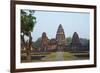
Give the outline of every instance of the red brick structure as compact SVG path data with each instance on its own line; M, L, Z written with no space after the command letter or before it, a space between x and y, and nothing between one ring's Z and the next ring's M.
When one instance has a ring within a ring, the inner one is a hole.
M72 45L81 45L79 37L77 33L78 32L74 32L72 39Z
M66 42L64 30L61 24L60 24L57 31L56 38L52 39L48 39L48 38L45 32L43 32L41 42L41 47L42 51L47 51L48 49L48 51L52 50L56 50L54 49L62 51L66 44Z
M61 51L62 49L63 51L63 49L66 44L66 42L64 30L61 24L60 24L57 31L56 37L57 45L57 49Z
M73 49L75 51L79 50L83 48L84 48L81 43L78 35L77 32L74 32L72 39L71 47L72 45L71 49Z
M48 48L48 41L49 41L47 36L45 32L42 33L41 46L41 50L46 51Z

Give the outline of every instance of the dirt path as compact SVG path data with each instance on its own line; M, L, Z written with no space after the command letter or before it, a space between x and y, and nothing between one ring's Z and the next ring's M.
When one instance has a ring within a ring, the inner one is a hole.
M56 61L60 61L64 60L63 56L63 52L56 52Z

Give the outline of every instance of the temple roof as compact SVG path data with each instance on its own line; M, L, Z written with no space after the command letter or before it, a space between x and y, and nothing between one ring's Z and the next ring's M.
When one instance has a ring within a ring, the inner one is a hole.
M77 33L78 32L74 32L72 39L72 44L81 44L80 41L79 37Z
M64 30L61 24L58 26L57 34L62 33L63 32L64 34Z
M58 29L61 28L62 28L62 27L61 23L58 28Z
M46 34L44 31L42 34L43 37L47 35Z

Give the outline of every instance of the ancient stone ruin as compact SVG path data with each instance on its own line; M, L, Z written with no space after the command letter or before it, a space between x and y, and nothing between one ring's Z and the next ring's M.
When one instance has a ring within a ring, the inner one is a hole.
M79 39L79 37L77 33L78 32L74 32L72 39L72 45L81 45L81 43Z
M40 46L37 50L42 51L40 52L53 51L80 51L85 49L86 50L90 47L85 46L84 47L80 41L80 39L77 32L74 32L73 37L72 35L72 40L70 44L67 44L66 36L65 35L64 30L61 24L58 26L58 27L55 38L53 38L49 39L46 33L47 32L43 32L41 37ZM34 48L34 43L33 46Z
M32 50L30 50L31 46L31 43L30 45L27 41L24 45L24 42L22 36L21 37L21 59L24 60L28 60L26 61L30 62L32 58L32 60L36 59L34 60L39 60L44 57L46 56L40 55L38 54L42 53L48 53L57 52L58 54L57 53L58 58L57 60L61 59L60 60L62 59L58 57L62 55L59 55L59 51L60 53L64 52L68 52L74 54L74 56L79 58L80 60L80 57L85 58L83 57L88 58L89 58L89 41L87 46L84 46L80 40L79 36L77 32L74 32L70 42L70 44L66 38L64 31L64 30L61 24L58 26L58 27L55 38L53 38L49 39L46 32L43 32L41 36L39 41L38 42L39 43L38 46L39 47L36 47L37 43L36 41L35 46L33 41L32 48ZM32 52L34 55L35 56L32 56ZM25 55L26 52L27 58Z
M41 50L42 50L46 51L48 48L48 38L45 32L43 32L41 42Z
M77 51L78 49L78 51L83 49L86 48L88 47L83 46L81 43L77 32L74 32L73 36L72 37L72 42L69 44L67 44L67 41L65 35L64 30L61 24L58 26L58 27L56 35L56 37L51 39L48 38L45 32L42 33L41 46L41 51Z
M78 50L82 47L82 44L81 43L78 35L77 32L74 32L72 39L71 48L72 49L77 51Z
M64 30L61 24L60 24L57 31L56 37L57 45L57 49L60 50L58 51L63 50L64 46L65 48L66 42Z

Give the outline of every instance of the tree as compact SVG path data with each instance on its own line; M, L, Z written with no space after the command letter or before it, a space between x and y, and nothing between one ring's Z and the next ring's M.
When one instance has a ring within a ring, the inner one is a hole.
M78 39L80 40L81 44L85 46L89 46L89 39L83 38ZM70 37L68 37L66 38L67 44L70 44L72 42L72 38Z
M72 38L70 37L68 37L66 38L67 44L70 44L72 42Z
M41 42L41 37L37 39L34 43L34 47L38 49L40 48Z
M81 41L82 45L87 46L89 45L89 39L84 38L80 38L80 43Z
M33 16L34 12L35 11L29 10L21 10L21 33L23 33L27 35L29 34L26 32L32 32L36 22L36 17ZM29 12L24 12L27 11Z
M24 10L26 9L23 10L22 8L21 13L21 39L23 39L23 44L28 46L29 47L25 47L27 52L27 60L30 61L31 61L30 51L32 43L32 38L31 33L33 30L36 22L36 18L37 17L33 16L35 11L33 10ZM25 35L29 37L29 41L27 43L24 38Z

